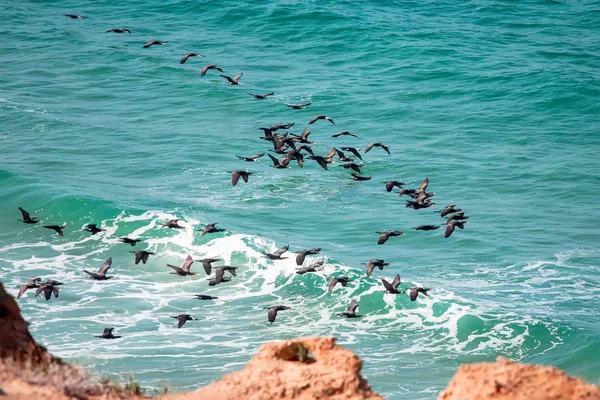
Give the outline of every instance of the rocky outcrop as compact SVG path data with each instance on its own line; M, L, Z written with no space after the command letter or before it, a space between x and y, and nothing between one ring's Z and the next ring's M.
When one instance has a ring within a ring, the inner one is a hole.
M461 366L446 389L439 395L439 400L600 400L600 387L585 382L580 379L569 376L556 368L518 363L499 357L495 363L480 363Z

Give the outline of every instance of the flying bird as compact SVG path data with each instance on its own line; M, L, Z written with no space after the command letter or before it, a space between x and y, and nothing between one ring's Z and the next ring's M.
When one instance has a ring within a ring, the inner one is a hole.
M143 241L140 239L132 239L128 237L123 237L119 239L120 242L128 244L131 246L135 246L137 243Z
M105 229L102 229L98 228L96 224L87 224L82 230L90 232L93 235L105 231Z
M415 301L417 298L419 293L421 293L426 296L428 296L427 292L431 290L432 289L426 288L418 287L414 287L409 289L405 292L401 292L409 295L411 301Z
M37 216L30 216L30 215L27 211L20 207L18 208L22 214L22 219L19 221L21 221L28 224L33 224L39 222Z
M343 132L338 132L333 134L332 137L338 137L343 135L346 136L352 136L356 138L358 138L359 137L355 134L347 131L341 131Z
M112 334L112 331L116 328L104 328L102 335L96 336L94 336L98 338L109 339L115 339L123 337L121 336L116 336Z
M180 60L180 64L184 64L188 59L190 57L194 57L199 56L204 57L206 56L199 53L186 53L188 54L184 54Z
M450 215L447 219L446 224L450 223L452 221L460 221L465 220L471 218L467 216L464 216L464 212L459 212L461 213L457 213Z
M387 279L381 278L381 279L384 286L386 292L393 294L399 294L403 292L398 291L398 287L401 283L401 279L399 274L397 274L394 279L391 283L386 280Z
M208 295L196 294L198 295L194 295L197 300L215 300L219 298L217 297Z
M344 164L340 164L339 166L344 168L347 169L351 169L354 171L355 171L360 174L361 172L360 167L362 167L362 165L360 165L353 163L346 163Z
M72 19L83 19L87 18L86 16L70 14L65 14L63 15Z
M367 153L374 147L380 147L384 149L389 155L390 153L389 149L387 145L379 142L374 142L376 143L371 143L367 145L365 149L365 153Z
M316 155L312 155L314 156L309 156L308 158L316 161L323 169L328 170L327 161L324 157Z
M334 122L331 117L330 117L323 115L319 115L314 117L309 121L308 125L309 124L314 124L316 121L321 120L326 120L334 124Z
M235 187L238 183L240 176L246 184L248 181L250 175L254 175L254 173L241 170L237 170L235 171L230 171L230 172L232 176L232 186Z
M194 273L190 272L191 265L192 265L194 261L193 260L191 256L189 254L181 267L174 266L169 264L166 265L171 268L176 272L172 272L171 274L175 274L181 276L199 275L197 274L199 273Z
M149 255L153 255L156 253L143 250L137 250L139 251L135 251L129 252L135 254L135 265L139 264L140 260L145 265L149 257Z
M215 280L215 285L218 284L223 281L224 277L224 272L227 271L233 276L236 276L236 269L239 267L224 266L219 267L215 268L215 275L214 282Z
M399 236L403 235L404 233L403 231L389 230L390 231L376 232L376 233L380 235L378 241L378 245L384 244L390 237Z
M158 41L160 40L156 40L154 41L150 41L146 43L143 47L144 48L148 48L152 46L153 45L163 45L167 43L168 42Z
M307 249L293 252L297 254L296 259L296 264L300 266L301 265L303 264L307 255L315 255L320 253L321 249L322 248L309 248L311 249Z
M461 229L464 229L464 224L468 223L467 222L463 222L454 220L455 221L451 221L446 225L445 234L445 238L447 238L451 236L455 229L457 227Z
M190 315L185 314L181 314L176 316L171 316L171 318L178 319L178 329L184 326L184 325L187 321L196 320L198 319L190 316Z
M162 224L161 223L161 228L179 229L185 229L185 227L181 226L178 222L182 220L178 218L174 218L176 219L171 219L166 222Z
M236 76L233 78L230 77L225 75L219 75L224 78L228 81L227 83L231 85L239 85L239 80L243 75L243 73L240 73L240 74Z
M364 264L366 265L366 269L367 277L370 277L372 273L376 267L380 269L378 270L383 270L383 266L387 266L391 265L389 263L385 263L383 259L373 259Z
M66 225L62 226L54 225L44 225L43 227L47 229L51 229L55 231L60 236L64 236L64 234L62 230L66 228Z
M425 230L423 231L436 230L440 228L440 226L438 225L421 225L414 228L416 230Z
M86 270L83 271L88 274L92 279L97 280L108 280L114 278L114 276L108 276L106 275L107 271L111 268L112 262L112 257L111 257L99 268L98 273L94 273Z
M215 69L220 72L224 72L223 71L220 66L216 65L207 65L209 66L204 66L201 70L201 77L203 77L206 75L207 71L211 69Z
M274 92L270 92L262 94L257 94L249 93L249 94L257 99L264 99L273 95L274 95Z
M353 154L357 157L362 161L362 158L359 152L361 150L360 148L348 147L341 147L342 150L351 152Z
M359 176L354 173L352 173L351 176L353 180L360 181L367 181L372 179L371 177L361 176Z
M292 308L287 306L277 305L279 306L266 307L263 309L268 309L268 320L271 324L275 321L278 311L289 310Z
M55 287L56 285L51 283L53 281L49 281L39 286L36 291L34 297L36 297L43 292L44 292L44 296L47 302L50 299L51 297L53 293L54 297L58 297L59 293L59 289Z
M455 209L456 204L452 204L454 205L448 205L441 210L440 211L440 216L443 217L444 217L449 214L453 213L457 213L463 211L463 209Z
M202 262L202 265L207 275L210 275L212 271L212 263L222 261L221 259L215 258L206 258L199 261Z
M345 276L337 276L339 277L334 277L330 278L328 291L333 291L333 290L337 284L338 283L340 283L342 287L345 287L348 283L352 281L352 280Z
M310 272L316 272L320 270L320 268L324 263L325 262L321 260L302 268L296 269L296 273L299 274L304 274Z
M202 230L198 230L202 232L201 235L202 236L206 235L206 234L222 232L227 232L227 230L218 228L217 229L215 225L219 223L208 223Z
M343 316L347 318L359 318L363 317L362 315L358 315L356 314L356 310L359 306L357 301L356 300L352 300L349 307L348 307L346 312L336 314L339 316Z
M218 283L216 279L213 279L209 281L209 286L214 286L220 283L227 282L231 282L231 279L227 277L222 277L222 278Z
M282 257L283 254L288 251L289 247L289 245L287 245L283 247L272 253L263 252L264 255L268 258L272 260L278 260L287 259L287 257Z
M396 187L401 188L405 183L393 180L394 181L389 181L385 182L384 181L387 192L391 192L395 186Z
M313 103L309 102L308 103L298 104L284 104L288 107L295 109L303 109L306 107L310 106Z
M37 277L36 278L32 278L28 280L26 284L20 286L19 288L19 292L17 297L18 299L29 289L39 288L38 282L40 282L42 278Z
M248 157L236 156L238 159L250 162L256 162L260 160L258 159L262 157L266 154L264 153L259 153Z
M128 29L122 28L113 28L108 30L107 29L106 33L112 32L117 33L130 33L132 32Z

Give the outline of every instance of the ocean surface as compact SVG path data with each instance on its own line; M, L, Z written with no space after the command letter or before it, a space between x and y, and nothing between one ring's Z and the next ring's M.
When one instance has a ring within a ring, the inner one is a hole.
M525 362L553 365L593 383L600 381L600 35L600 4L596 1L345 1L332 3L313 1L134 1L24 1L0 2L0 279L14 296L26 279L38 276L65 282L59 297L46 301L29 291L18 301L33 336L54 354L89 368L97 377L133 378L150 390L191 391L242 367L264 342L305 336L332 335L364 360L363 373L375 390L388 398L434 399L461 364L507 357ZM363 155L365 182L352 181L348 171L333 164L327 172L308 159L303 168L273 169L267 156L254 164L235 159L271 149L258 128L285 122L296 122L290 132L300 134L314 115L331 115L336 125L321 120L310 126L316 154L325 155L333 145L365 147L370 142L388 143L391 156L378 147ZM189 253L196 259L218 257L240 269L233 281L210 288L199 262L191 266L200 276L173 276L166 263L180 265ZM414 188L427 176L437 206L421 210L408 209L396 193L387 193L382 182L395 178ZM291 250L321 246L322 252L306 261L325 260L323 272L296 276L294 257L273 263L260 254L288 244ZM414 231L416 225L445 223L434 211L452 203L464 209L470 223L446 240L442 231ZM405 295L383 294L380 278L392 279L400 273L403 288L421 284L434 290L413 302ZM64 238L40 226L20 223L19 205L48 224L67 224ZM82 269L96 270L112 256L114 280L100 282L87 279ZM215 69L200 77L202 65L218 64L228 76L244 72L240 86L228 85ZM379 257L393 264L367 279L362 262ZM355 321L335 316L355 298L364 317ZM328 294L328 277L346 274L355 281ZM406 233L378 247L376 230L399 229ZM269 325L263 307L278 304L292 306ZM134 265L131 250L148 249L157 253L147 264ZM233 168L255 172L247 184L230 185ZM203 236L197 230L214 221L229 232ZM179 329L169 316L183 313L199 318ZM181 217L185 230L159 229L163 221ZM110 341L93 338L110 326L122 339ZM107 231L93 236L80 228L95 222ZM145 240L134 248L117 241L123 235ZM220 297L212 303L192 299L199 292ZM179 65L179 58L188 51L205 54ZM260 101L247 94L270 91L276 95ZM287 108L286 103L313 102L303 110ZM109 28L130 28L131 34L105 33ZM168 41L167 45L142 48L150 40ZM359 138L330 136L348 129ZM68 19L66 13L86 15L86 20Z

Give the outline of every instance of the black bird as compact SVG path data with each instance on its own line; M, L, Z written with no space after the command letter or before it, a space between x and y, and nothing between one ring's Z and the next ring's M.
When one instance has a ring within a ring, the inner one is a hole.
M399 192L399 197L401 197L405 194L411 196L417 193L415 189L411 189L405 188L406 189L401 189Z
M223 281L224 276L224 272L227 271L233 276L236 276L236 269L239 267L224 266L219 267L215 268L215 279L214 277L215 284L218 284Z
M300 152L302 150L304 150L311 155L314 155L314 153L311 146L301 145L303 146L297 146L297 150L295 151Z
M225 75L219 75L224 78L228 81L227 83L231 85L239 85L239 80L243 75L243 73L240 73L240 74L236 76L233 78L230 77Z
M248 181L250 175L254 175L254 173L241 170L237 170L235 171L230 171L230 172L232 176L232 186L235 187L238 183L240 176L246 184Z
M104 328L102 335L96 336L94 336L98 338L109 339L113 339L122 338L122 336L116 336L112 334L112 331L116 328Z
M389 238L389 237L400 236L404 234L404 232L403 231L389 230L390 231L376 232L380 235L378 241L378 245L384 244Z
M450 215L447 219L446 224L450 223L452 221L461 221L471 218L467 216L464 216L464 212L459 212L461 213L457 213Z
M298 104L284 104L288 107L295 109L303 109L306 107L311 105L313 103L309 102L308 103Z
M353 133L346 131L341 131L343 132L338 132L333 134L332 137L338 137L343 135L348 136L354 136L352 137L358 138L358 136Z
M363 317L362 315L358 315L356 314L356 310L359 306L356 300L352 300L349 307L348 307L346 312L336 314L339 316L343 316L347 318L359 318Z
M426 198L425 201L421 201L417 200L413 201L406 201L406 208L412 208L416 210L426 208L432 207L435 203Z
M221 259L215 258L206 258L199 261L202 262L202 265L207 275L210 275L212 271L212 263L220 261L222 261Z
M282 257L283 254L288 251L290 245L286 245L273 253L269 253L263 252L264 255L268 258L272 260L278 260L287 259L287 257Z
M409 295L411 301L415 301L417 298L419 293L421 293L426 296L428 296L427 292L431 290L432 289L426 288L418 287L414 287L409 289L405 292L401 292L401 293L405 293Z
M146 43L143 47L144 48L148 48L152 46L153 45L163 45L167 43L168 42L158 41L160 40L156 40L154 41L150 41Z
M184 54L180 60L180 64L184 64L188 59L190 57L194 57L198 56L205 57L205 56L199 53L186 53L188 54Z
M300 143L313 144L314 142L308 140L308 136L312 133L311 132L308 128L304 128L303 132L299 136L297 135L293 135L297 140Z
M87 224L87 226L82 230L90 232L93 236L94 235L100 232L105 231L105 229L102 229L98 228L96 224Z
M170 274L174 274L182 276L197 275L199 274L190 272L191 265L192 265L194 261L193 260L191 256L189 254L181 267L174 266L169 264L166 265L171 268L175 271Z
M218 299L218 297L207 295L203 295L199 294L201 295L193 295L195 296L197 300L214 300Z
M319 120L326 120L334 124L334 122L331 117L330 117L323 115L320 115L313 117L309 122L308 124L312 124Z
M58 286L63 285L63 283L55 280L50 279L43 283L42 285L53 286Z
M342 167L346 169L351 169L355 171L360 174L361 172L360 167L363 165L359 165L354 163L344 163L346 164L341 164L340 167Z
M269 129L274 132L280 129L289 129L295 125L295 123L282 123L284 124L280 124L272 125Z
M455 209L456 204L452 204L454 205L448 205L441 210L439 211L441 217L445 217L447 215L451 213L457 213L463 211L463 209Z
M327 164L328 164L325 158L321 156L315 155L307 157L310 159L317 161L317 162L323 169L328 170Z
M258 159L266 154L264 153L259 153L248 157L236 156L238 158L241 160L247 161L250 162L254 162L259 161Z
M334 277L330 278L329 289L327 289L331 292L335 287L337 283L340 283L344 288L349 282L353 281L352 280L345 276L337 276L339 277Z
M384 149L389 155L390 153L389 149L387 145L379 142L374 142L376 143L371 143L367 145L365 149L365 153L367 153L374 147L380 147Z
M320 270L320 268L324 263L324 261L318 261L314 263L309 265L310 266L300 268L296 270L297 275L298 274L304 274L310 272L316 272Z
M22 219L19 221L21 221L28 224L33 224L39 222L37 216L30 216L30 214L22 208L20 207L18 208L22 214Z
M206 234L222 232L227 232L227 230L214 227L214 226L219 223L208 223L201 231L201 236L203 236Z
M383 266L387 266L391 265L389 263L385 263L383 259L373 259L364 264L366 265L366 269L367 277L370 277L372 273L375 268L376 267L383 271Z
M198 319L196 318L194 318L189 315L185 314L181 314L176 316L171 316L171 318L179 319L178 320L178 329L184 326L184 325L187 321L196 320Z
M17 297L18 299L29 289L39 288L38 282L40 282L42 278L37 277L36 278L32 278L28 280L26 284L20 286L19 288L19 292Z
M128 29L122 28L113 28L108 30L107 29L106 33L110 32L119 33L130 33L132 32Z
M384 181L387 192L391 192L395 186L396 187L401 188L405 183L392 180L394 181L389 181L385 182Z
M231 282L231 278L226 277L222 277L222 279L218 283L216 279L213 279L209 281L209 286L214 286L220 283L227 282Z
M275 321L278 311L289 310L292 308L287 306L277 305L279 306L266 307L263 309L268 309L268 320L271 324Z
M209 66L204 66L201 70L201 77L205 76L208 70L213 69L215 69L220 72L224 72L223 71L220 66L216 65L207 65Z
M111 267L112 263L112 257L111 257L102 265L98 271L98 273L94 273L86 270L83 271L88 274L92 279L97 280L106 280L114 278L114 276L107 276L106 273Z
M278 169L283 169L288 168L289 161L283 163L272 155L270 153L269 155L270 159L272 160L273 164L271 167Z
M296 259L296 264L301 266L304 262L307 255L315 255L320 253L321 249L322 248L309 248L311 249L307 249L293 252L297 254Z
M53 293L55 297L58 297L59 293L59 289L55 287L57 285L50 283L54 281L48 281L38 287L35 293L35 297L36 297L43 292L44 292L44 296L47 302L50 299L51 297Z
M422 230L426 231L439 229L441 227L438 225L421 225L414 228L414 229L418 230Z
M468 223L467 222L463 222L454 220L455 221L451 221L446 225L445 234L445 238L447 238L451 236L455 229L455 227L457 227L461 229L464 229L464 224Z
M341 147L342 150L351 152L353 154L361 160L362 160L362 158L359 152L360 148L348 147Z
M353 180L360 181L367 181L372 179L371 177L361 176L359 176L354 173L352 173L351 176Z
M70 14L65 14L63 15L72 19L84 19L88 17L85 16Z
M161 228L165 228L166 227L172 229L185 229L185 227L181 226L178 222L182 220L178 218L174 218L176 219L171 219L166 222L162 224L161 223Z
M62 226L54 225L46 225L42 227L54 230L60 236L64 236L63 232L62 230L66 228L66 225Z
M269 93L259 94L255 94L249 93L249 94L257 99L264 99L273 95L274 95L274 92L267 92Z
M143 241L140 239L132 239L127 237L123 237L119 239L120 242L128 244L131 246L135 246L137 243Z
M143 250L137 250L139 251L135 251L129 252L135 254L135 265L139 264L140 260L145 265L149 257L149 255L153 255L156 253Z
M341 150L337 149L336 150L337 154L340 161L349 162L351 162L355 160L351 157L346 156Z
M392 294L398 294L403 293L397 290L401 282L400 276L401 275L397 274L392 282L393 283L390 283L386 280L383 278L381 278L383 284L385 288L385 291Z

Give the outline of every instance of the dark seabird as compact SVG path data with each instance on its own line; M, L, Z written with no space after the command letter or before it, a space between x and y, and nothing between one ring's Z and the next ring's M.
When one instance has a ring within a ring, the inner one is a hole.
M19 292L17 297L18 299L29 289L39 288L38 282L40 282L42 278L37 277L36 278L32 278L28 280L26 284L19 287Z
M39 222L37 216L30 216L30 215L27 211L20 207L18 208L22 214L22 219L19 221L21 221L28 224L33 224Z
M463 209L455 209L456 204L452 204L454 205L448 205L441 210L440 211L440 216L443 217L451 213L457 213L463 211Z
M324 157L316 155L315 155L307 157L310 159L317 161L317 162L323 169L328 170L327 163L326 159Z
M172 229L186 229L178 223L181 219L177 218L173 219L171 219L168 221L162 224L161 223L161 228L165 228L166 227Z
M343 135L348 136L354 136L352 137L358 138L358 136L353 133L346 131L341 131L343 132L338 132L333 134L332 137L338 137Z
M66 229L66 225L62 226L54 225L46 225L42 227L54 230L60 236L64 236L62 229Z
M108 30L107 29L106 33L110 32L119 33L130 33L132 32L128 29L122 28L113 28Z
M387 192L391 192L395 186L396 187L401 188L405 183L397 181L388 181L386 182L385 183L384 181Z
M65 14L63 15L72 19L83 19L87 18L86 16L70 14Z
M247 183L250 175L254 175L252 174L254 173L241 170L238 170L234 171L230 171L230 172L232 176L232 186L234 187L236 186L238 182L240 177L242 178L245 183Z
M316 116L311 119L308 124L312 124L319 120L326 120L334 124L334 122L331 117L330 117L323 115L318 115L320 116Z
M171 316L171 318L179 319L178 320L178 329L184 326L185 322L193 320L197 320L197 318L194 318L189 315L185 314L181 314L176 316Z
M438 225L421 225L414 228L414 229L418 230L422 230L426 231L439 229L441 227Z
M42 285L53 286L58 286L63 285L63 283L55 280L50 279L43 283Z
M416 190L412 189L404 188L406 189L401 189L399 192L399 197L401 197L405 194L409 195L410 196L416 193Z
M201 295L194 295L197 300L215 300L219 298L217 297L208 295L204 295L200 294Z
M97 280L108 280L114 278L114 276L107 276L106 273L111 267L112 263L112 257L111 257L99 268L98 273L94 273L86 270L83 271L88 274L92 279Z
M100 232L105 231L105 229L102 229L98 228L96 224L87 224L87 226L82 230L90 232L93 236L94 235Z
M390 231L376 232L380 235L378 241L378 245L384 244L389 238L390 237L396 236L400 236L404 234L404 232L402 231L388 230Z
M295 125L295 123L282 123L284 124L280 124L272 125L269 129L274 132L280 129L289 129Z
M166 265L171 268L175 271L170 274L174 274L182 276L197 275L199 274L190 272L191 265L192 265L194 261L193 260L191 256L189 254L181 267L174 266L169 264Z
M238 158L241 160L247 161L250 162L255 162L260 160L257 160L265 155L265 153L259 153L248 157L236 156Z
M371 177L361 176L359 176L354 173L352 173L351 176L353 180L360 181L367 181L372 179Z
M180 60L180 64L184 64L188 59L190 57L194 57L199 56L204 57L206 56L199 53L186 53L188 54L184 54Z
M249 93L249 94L257 99L264 99L273 95L274 95L274 92L270 92L262 94L257 94Z
M120 242L128 244L131 246L135 246L137 243L143 241L140 239L132 239L127 237L123 237L119 239Z
M362 160L362 158L359 152L360 148L348 147L341 147L342 150L351 152L353 154L361 160Z
M112 331L116 328L104 328L102 335L96 336L94 336L98 338L109 339L113 339L122 338L122 336L116 336L112 334Z
M312 146L302 145L297 147L297 152L304 150L311 155L314 155L314 153L312 149Z
M243 75L243 73L240 73L240 74L236 76L233 78L230 77L225 75L219 75L224 78L228 81L227 83L231 85L239 85L239 80Z
M429 199L425 199L425 201L421 201L417 200L413 201L406 201L406 208L411 208L416 210L431 207L437 203L431 202Z
M313 103L309 102L308 103L298 104L284 104L288 107L295 109L303 109L306 107L311 105Z
M383 266L387 266L391 265L389 263L385 263L383 259L373 259L364 264L366 265L366 269L367 277L370 277L373 271L376 267L383 271Z
M42 292L44 292L44 296L47 301L50 299L52 294L56 297L58 297L59 293L59 289L55 287L56 285L46 282L38 287L35 293L35 297L39 296Z
M446 224L450 223L452 221L460 221L465 220L471 218L467 216L464 216L464 212L459 212L461 213L457 213L450 215L447 219Z
M266 307L263 309L268 309L268 320L271 324L275 321L278 311L289 310L292 308L287 306L277 305L279 306Z
M304 129L300 136L296 135L292 135L298 139L296 140L300 143L313 144L314 142L308 140L308 136L312 133L311 132L308 128L304 128Z
M356 300L352 300L349 307L348 307L346 312L336 314L339 316L343 316L347 318L359 318L363 317L362 315L358 315L356 314L356 310L359 306L357 301Z
M163 45L167 43L168 42L158 41L160 40L156 40L154 41L150 41L146 43L143 47L144 48L148 48L152 46L153 45Z
M327 289L331 292L335 287L337 283L340 283L344 288L349 282L353 281L352 280L345 276L337 276L339 277L334 277L330 278L329 289Z
M316 272L320 270L320 268L324 263L324 261L318 261L314 263L309 265L310 266L300 268L296 270L297 275L298 274L304 274L310 272Z
M203 236L206 234L222 232L227 232L227 230L214 227L214 226L219 223L208 223L201 231L201 236Z
M287 257L282 257L283 254L288 251L290 245L286 245L273 253L269 253L263 252L264 255L268 258L272 260L278 260L287 259Z
M226 277L222 277L222 279L218 283L216 279L213 279L208 282L209 286L215 286L220 283L227 282L231 282L231 278Z
M418 287L414 287L409 289L405 292L401 292L401 293L405 293L409 295L411 301L415 301L417 298L419 293L421 293L426 296L428 296L427 292L431 290L432 289L426 288Z
M149 255L153 255L156 253L143 250L137 250L139 251L135 251L129 252L135 254L135 265L139 264L140 260L144 265L147 262Z
M224 266L219 267L215 268L215 279L214 277L215 284L218 284L223 281L224 276L224 272L227 271L233 276L236 276L236 269L239 267Z
M311 249L307 249L293 252L297 254L296 259L296 264L301 266L304 262L307 255L315 255L320 253L321 249L322 248L309 248Z
M220 66L216 65L207 65L209 66L204 66L201 70L201 77L205 76L208 70L213 69L215 69L220 72L224 72L223 71Z
M360 165L353 163L344 163L346 164L341 164L338 166L342 167L346 169L351 169L355 171L360 174L361 172L360 167L362 167L362 165Z
M392 294L398 294L403 293L397 290L401 282L400 276L401 275L397 274L391 284L386 279L382 278L381 279L383 284L385 288L385 291Z
M451 236L455 229L455 227L457 227L461 229L464 229L464 224L468 223L467 222L455 221L451 221L446 225L445 234L445 238L447 238Z
M390 153L389 149L387 145L379 142L374 142L376 143L371 143L367 145L365 149L365 153L367 153L374 147L380 147L384 149L389 155Z
M286 164L285 162L283 163L272 155L270 153L269 156L273 163L272 167L278 169L282 169L290 167L288 166L289 160Z
M337 154L340 161L346 162L350 162L354 161L354 158L346 156L341 150L337 149L336 150Z
M212 271L212 263L222 261L221 259L215 258L206 258L198 261L202 262L202 265L207 275L210 275Z

